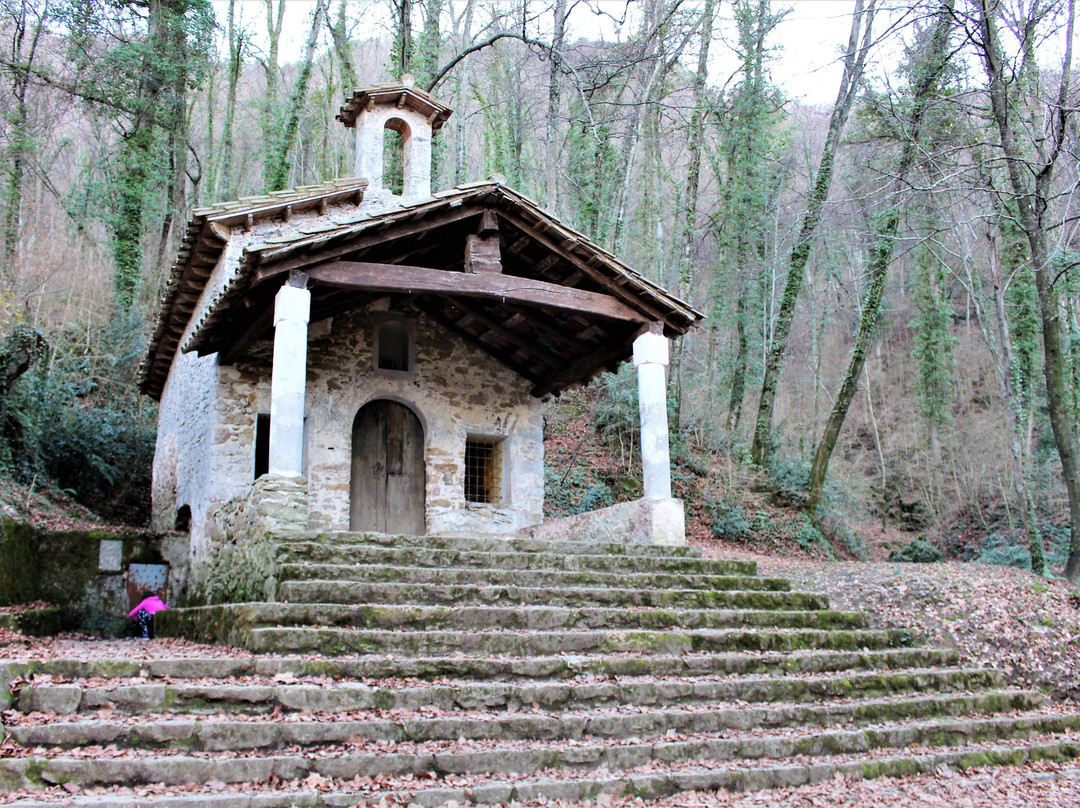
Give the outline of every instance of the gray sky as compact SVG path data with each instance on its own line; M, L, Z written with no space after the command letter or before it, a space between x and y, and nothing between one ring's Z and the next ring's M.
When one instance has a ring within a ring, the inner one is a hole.
M841 73L837 60L838 49L846 41L855 0L774 0L774 9L791 9L773 37L778 52L772 66L773 77L789 97L810 104L829 104L834 100ZM620 33L606 16L596 14L593 9L622 16L625 0L592 0L589 4L579 4L571 19L571 31L579 37L594 37L601 32L609 39L619 38ZM302 51L310 17L314 4L314 0L288 0L282 40L282 57L284 61L296 61ZM714 58L710 66L713 82L722 82L736 65L723 43L723 34L730 31L730 25L722 25L717 28L718 38L713 47ZM263 0L244 0L239 4L241 16L254 33L256 46L265 38L265 6ZM382 0L368 0L373 26L386 26L386 17L377 18L375 13L384 11L388 5ZM228 5L226 0L213 0L220 23L224 26ZM729 6L723 2L720 13L727 13ZM628 27L625 36L633 30Z

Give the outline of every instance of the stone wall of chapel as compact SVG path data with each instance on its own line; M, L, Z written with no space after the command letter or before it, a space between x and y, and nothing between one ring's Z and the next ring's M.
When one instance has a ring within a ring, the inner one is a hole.
M427 526L430 533L511 532L541 522L543 489L542 419L539 401L529 395L529 383L423 315L415 315L416 371L410 378L390 378L372 369L373 326L380 312L358 312L334 318L329 336L318 337L315 323L309 341L306 462L312 527L333 530L348 529L352 422L361 406L380 397L407 403L419 416L425 431ZM256 343L248 357L234 366L219 366L217 355L176 354L161 396L153 488L153 523L158 529L170 529L182 504L191 507L191 550L195 564L209 551L208 518L224 503L244 492L253 480L255 416L269 411L271 341ZM246 245L358 215L355 205L332 208L325 214L304 213L289 220L257 223L250 231L237 226L195 309L180 343L185 343L197 323L236 272ZM463 486L465 438L469 435L503 438L504 497L499 505L465 503ZM373 193L360 209L375 211L388 201Z
M238 448L254 430L254 416L247 413L269 410L269 379L265 379L265 406L261 409L244 387L259 387L260 380L219 366L217 354L201 357L176 351L160 400L152 489L152 522L156 529L172 529L177 509L186 504L191 508L191 547L193 559L208 551L207 523L215 509L245 489L253 479L253 462L246 447ZM231 236L198 301L179 344L185 344L214 301L236 275L246 246L269 239L320 229L330 222L351 221L358 215L358 206L349 203L332 207L324 214L305 210L289 220L257 221L252 228L232 227ZM365 203L364 209L376 210L384 202ZM228 401L221 399L224 389L238 396Z
M373 369L372 344L379 313L356 312L333 320L330 337L309 344L307 403L308 422L307 459L311 527L340 531L348 528L352 425L359 408L374 399L387 398L406 404L419 416L425 435L427 526L429 533L511 532L542 521L543 448L541 403L530 395L528 382L421 314L415 316L415 369L409 378L384 376ZM503 502L494 506L464 502L464 446L468 435L503 438Z

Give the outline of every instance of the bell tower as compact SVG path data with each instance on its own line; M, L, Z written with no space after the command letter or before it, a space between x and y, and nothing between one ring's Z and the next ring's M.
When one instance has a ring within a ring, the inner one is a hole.
M398 132L402 138L403 161L403 188L401 196L403 201L412 201L426 198L431 195L431 137L452 114L452 110L429 94L413 85L413 77L405 73L400 83L380 85L355 89L336 116L345 126L356 129L355 177L368 179L370 191L387 187L383 161L385 133L388 128Z

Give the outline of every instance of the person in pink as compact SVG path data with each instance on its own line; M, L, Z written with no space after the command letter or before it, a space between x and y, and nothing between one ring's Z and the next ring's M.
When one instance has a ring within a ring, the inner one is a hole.
M137 639L151 639L153 635L153 616L156 612L170 608L156 595L149 591L144 591L142 595L143 599L129 612L129 618L135 621L138 628Z

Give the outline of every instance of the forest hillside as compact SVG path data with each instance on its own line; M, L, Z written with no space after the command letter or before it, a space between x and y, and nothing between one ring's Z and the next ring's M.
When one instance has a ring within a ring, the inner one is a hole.
M350 175L352 139L334 117L351 88L400 79L405 73L456 110L435 141L435 189L499 175L564 221L707 314L704 324L675 346L669 388L678 486L688 502L695 539L765 544L826 556L980 559L1080 579L1080 253L1076 234L1077 132L1072 74L1073 0L1027 4L965 0L853 0L846 18L834 104L807 108L787 98L772 77L786 8L765 0L641 0L624 3L576 3L569 0L313 0L299 15L293 3L192 0L3 0L0 4L0 474L28 498L45 487L113 521L145 522L156 412L134 383L174 254L191 212L199 206ZM569 513L634 496L635 403L632 377L625 369L548 406L548 504L551 513ZM891 73L873 69L888 54L898 62Z

